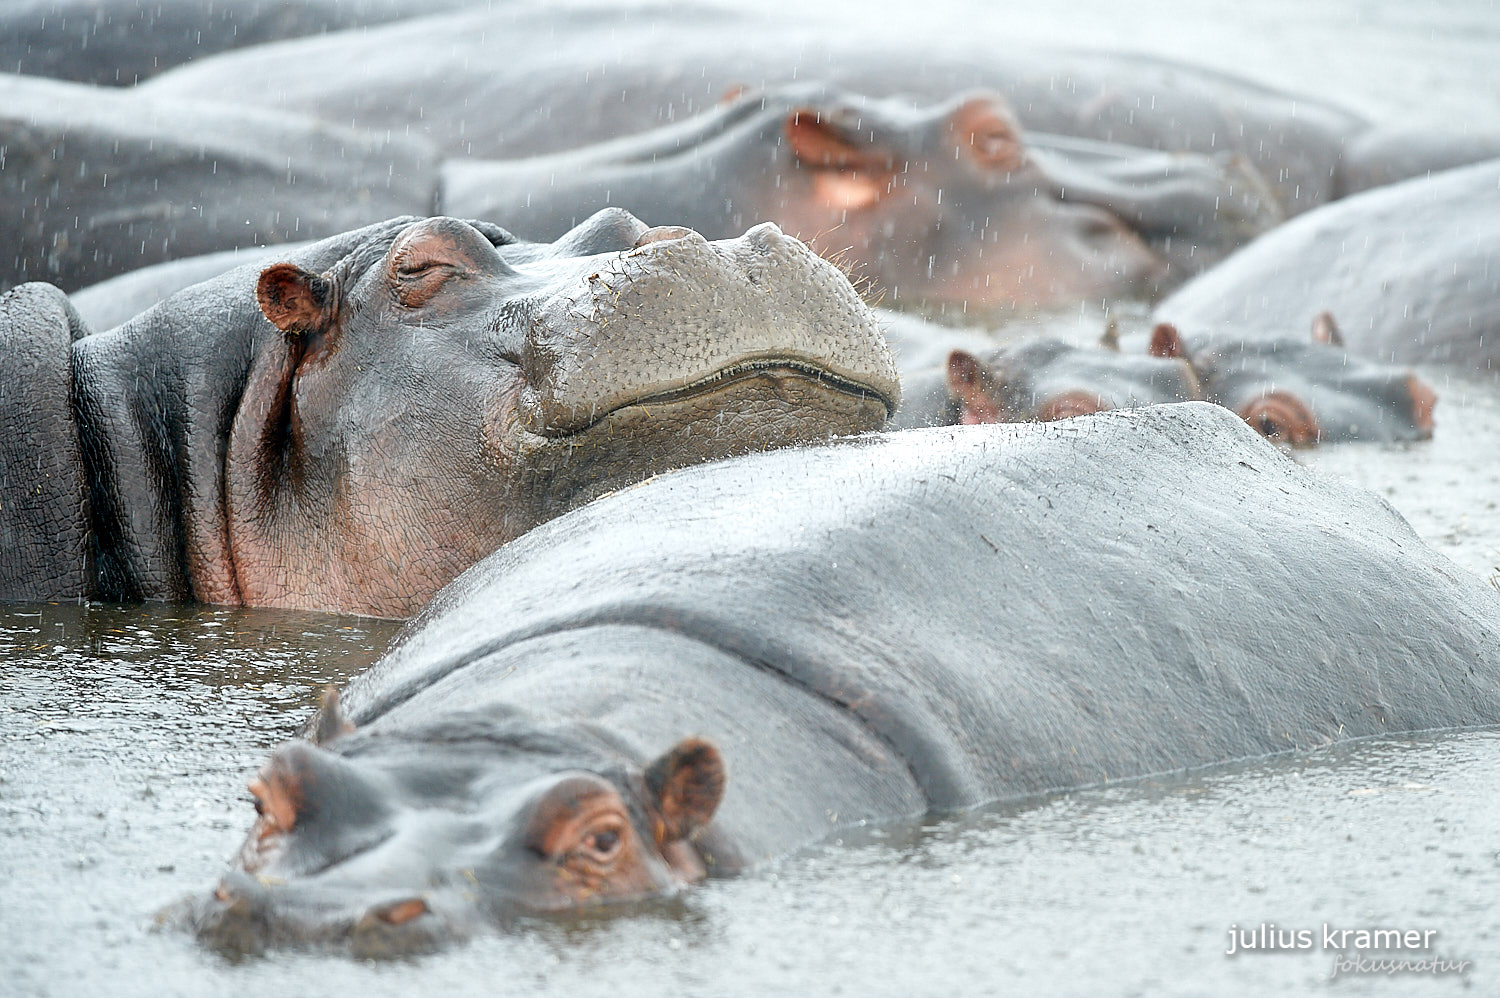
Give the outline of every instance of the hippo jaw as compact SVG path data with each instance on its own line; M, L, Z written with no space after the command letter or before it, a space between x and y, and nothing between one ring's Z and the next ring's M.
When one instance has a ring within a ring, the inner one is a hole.
M251 785L258 816L235 864L207 896L186 900L172 913L209 946L235 956L280 947L348 947L356 956L389 956L427 950L467 937L484 923L504 925L517 916L592 909L671 895L707 874L694 839L706 827L723 794L725 770L715 747L689 737L644 768L622 761L607 751L577 769L578 757L548 759L549 752L470 743L458 754L450 746L356 746L353 757L298 741L279 749Z

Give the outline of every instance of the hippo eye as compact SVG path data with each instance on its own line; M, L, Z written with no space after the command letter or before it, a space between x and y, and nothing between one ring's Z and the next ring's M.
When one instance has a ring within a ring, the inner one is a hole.
M601 856L607 857L613 854L619 847L621 841L619 833L612 829L605 829L591 835L584 843L587 847Z

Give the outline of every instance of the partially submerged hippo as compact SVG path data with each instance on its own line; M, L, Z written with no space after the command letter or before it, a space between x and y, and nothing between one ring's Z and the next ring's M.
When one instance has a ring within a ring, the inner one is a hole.
M46 281L69 291L157 262L243 246L324 237L399 214L428 214L433 210L438 179L436 154L426 143L397 135L364 133L290 113L146 97L139 93L0 74L0 229L9 235L0 260L0 291L27 281Z
M69 341L83 331L55 293L38 323L15 318L44 292L27 285L0 301L8 340L47 345L35 369L68 370L87 494L60 497L91 524L92 549L77 551L65 577L87 579L83 592L107 597L298 607L392 616L409 614L459 571L532 526L612 489L685 464L879 427L900 398L894 368L872 316L840 272L767 223L737 239L711 243L689 229L649 229L622 210L603 211L551 245L519 243L498 227L448 218L396 219L314 244L269 268L243 267L179 294L114 330ZM5 368L5 439L31 420L29 369ZM12 462L0 509L44 483L24 456ZM12 597L47 598L68 593L23 590ZM56 403L69 396L55 385L44 393Z
M146 92L285 108L346 125L425 136L454 156L511 157L562 150L688 118L710 108L735 87L772 85L814 78L876 96L902 94L936 100L981 87L1004 94L1029 129L1168 151L1242 154L1273 184L1289 216L1324 202L1345 188L1340 175L1349 161L1367 176L1394 150L1398 169L1420 173L1431 165L1407 145L1373 143L1357 157L1350 144L1373 131L1362 117L1307 95L1288 94L1230 75L1153 57L1021 48L1008 38L910 38L874 18L788 21L779 15L680 5L655 10L601 3L471 11L225 53L166 73L144 85ZM1433 162L1449 163L1453 144L1439 142Z
M1434 431L1437 396L1432 388L1407 367L1380 363L1352 355L1345 347L1334 316L1325 312L1315 317L1308 332L1300 336L1249 332L1232 324L1181 331L1172 323L1157 323L1148 336L1127 336L1125 356L1135 355L1142 363L1154 357L1179 357L1191 368L1202 399L1227 407L1268 439L1294 448L1342 442L1404 442L1430 439Z
M815 84L752 92L679 124L558 155L508 161L453 159L444 164L440 207L451 215L502 219L523 237L552 238L602 206L618 204L648 219L678 219L711 237L736 233L758 220L770 220L872 281L888 305L980 317L998 311L1145 297L1204 269L1281 219L1275 196L1243 159L1159 154L1122 146L1051 139L1067 152L1050 151L1047 136L1030 142L1000 96L977 91L922 108L900 100L877 100Z
M1185 332L1229 327L1262 338L1302 336L1321 312L1336 315L1344 344L1352 354L1387 363L1447 362L1491 370L1500 368L1500 159L1374 190L1319 209L1266 235L1179 290L1155 309L1155 319L1174 323Z
M1128 354L1115 350L1071 344L1052 337L1037 337L996 345L981 351L954 347L939 366L913 371L902 370L903 405L887 426L893 429L930 426L1003 422L1048 421L1115 409L1200 399L1202 395L1197 374L1176 348L1176 341L1155 343L1147 354Z
M482 562L436 597L382 660L326 704L306 740L279 748L251 785L259 815L230 873L186 913L202 940L230 951L331 942L368 956L422 949L523 911L585 908L673 892L705 875L729 874L845 827L1397 731L1500 723L1500 593L1437 555L1379 498L1296 467L1221 408L1194 404L1102 414L1060 424L912 431L692 468L616 494L541 527Z

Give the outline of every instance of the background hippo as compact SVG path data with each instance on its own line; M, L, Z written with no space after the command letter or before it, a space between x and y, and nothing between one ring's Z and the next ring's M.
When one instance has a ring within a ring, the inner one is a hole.
M280 748L252 785L260 815L233 870L194 914L200 936L226 949L347 940L363 955L429 946L490 918L667 893L708 873L728 873L851 825L1378 734L1500 721L1500 594L1435 554L1379 499L1295 467L1220 408L1191 404L1089 416L1065 425L923 430L688 469L615 495L538 529L458 578L312 726L313 740Z
M1133 298L1180 282L1281 220L1275 196L1243 159L1168 155L1078 140L1062 141L1066 156L1026 141L1014 115L998 94L970 93L927 108L804 85L745 95L682 123L563 154L512 161L450 160L444 167L440 205L454 215L503 219L522 236L551 239L600 207L617 203L647 218L677 218L712 237L740 231L755 220L770 219L870 280L891 306L960 312L973 321L997 311Z
M1500 159L1367 192L1313 212L1265 236L1179 290L1155 309L1155 318L1173 323L1186 332L1228 327L1252 336L1301 338L1319 314L1328 310L1336 317L1344 344L1351 353L1389 363L1449 362L1492 370L1500 365Z
M89 494L97 593L105 597L301 607L393 616L409 614L453 575L533 525L604 492L677 465L879 427L900 398L893 366L873 319L840 272L767 224L738 239L711 243L687 229L650 229L625 212L604 211L551 245L519 243L498 227L446 218L397 219L311 245L270 268L243 267L179 294L118 328L72 343L72 395ZM6 405L2 417L12 426L32 418L25 405ZM58 366L68 363L60 333L51 337Z
M1137 355L1097 346L1080 346L1049 337L1034 337L976 350L954 347L940 364L915 370L901 369L903 403L887 427L893 429L929 426L1005 422L1048 421L1115 409L1200 399L1202 395L1197 374L1181 353L1176 339L1154 343L1152 352Z
M1230 75L1157 58L1038 48L1024 51L1006 37L957 39L883 29L878 18L828 20L739 13L704 7L634 8L608 5L461 12L388 26L268 45L205 59L145 83L147 91L287 108L344 124L425 136L455 156L508 157L565 149L687 118L712 107L730 90L815 78L877 96L900 93L937 100L980 87L1005 94L1027 128L1169 151L1242 153L1274 186L1289 215L1323 203L1339 191L1345 145L1370 129L1362 117L1307 95L1291 95Z
M29 280L43 280L69 291L159 261L242 246L327 236L399 214L431 213L436 196L437 159L421 140L359 132L290 113L143 97L138 93L0 74L0 227L11 235L0 261L0 290Z

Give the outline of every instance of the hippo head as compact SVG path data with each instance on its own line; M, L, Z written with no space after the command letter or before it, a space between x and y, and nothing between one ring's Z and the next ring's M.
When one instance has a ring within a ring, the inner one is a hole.
M1430 439L1434 427L1435 391L1409 370L1358 358L1345 351L1332 315L1323 312L1314 320L1311 338L1248 336L1220 333L1188 337L1191 360L1202 381L1206 399L1228 407L1270 440L1294 447L1357 440L1392 442ZM1176 337L1175 327L1162 322L1153 335L1168 331Z
M916 108L899 101L850 96L791 104L782 123L782 139L795 167L786 174L779 207L769 215L826 254L846 253L896 307L963 308L970 311L1047 307L1084 300L1145 296L1162 263L1117 212L1090 199L1082 189L1064 192L1024 141L1018 120L999 96L977 93L934 107Z
M209 300L189 289L114 333L134 338L133 367L161 399L127 419L101 390L96 415L112 439L154 422L170 431L117 450L168 448L159 455L121 454L118 468L167 467L150 488L169 494L161 503L133 499L131 487L114 487L122 513L102 535L138 536L142 510L181 509L158 548L186 562L183 583L126 594L404 616L467 566L533 526L608 491L683 465L880 427L899 397L895 369L874 318L839 271L769 223L719 243L683 228L649 228L622 210L610 208L550 244L519 244L496 226L444 217L397 220L246 276L251 286ZM241 309L241 294L260 304L248 336L193 339L224 309ZM194 348L204 352L185 373L161 373ZM139 553L132 539L121 560Z
M705 876L717 849L710 821L723 795L727 775L718 750L704 739L685 738L652 760L640 761L588 727L521 714L447 717L439 730L367 731L336 721L327 703L315 739L284 744L249 784L257 817L237 857L210 896L188 900L178 911L202 940L219 950L242 954L280 945L348 945L357 956L409 953L467 935L479 924L502 924L518 915L585 909L667 895Z
M955 349L948 357L946 374L950 396L958 403L963 423L1047 421L1115 409L1201 398L1197 376L1183 356L1180 341L1175 337L1154 339L1148 355L1122 354L1111 337L1100 348L1079 347L1051 338L1035 339L1006 345L981 355Z

